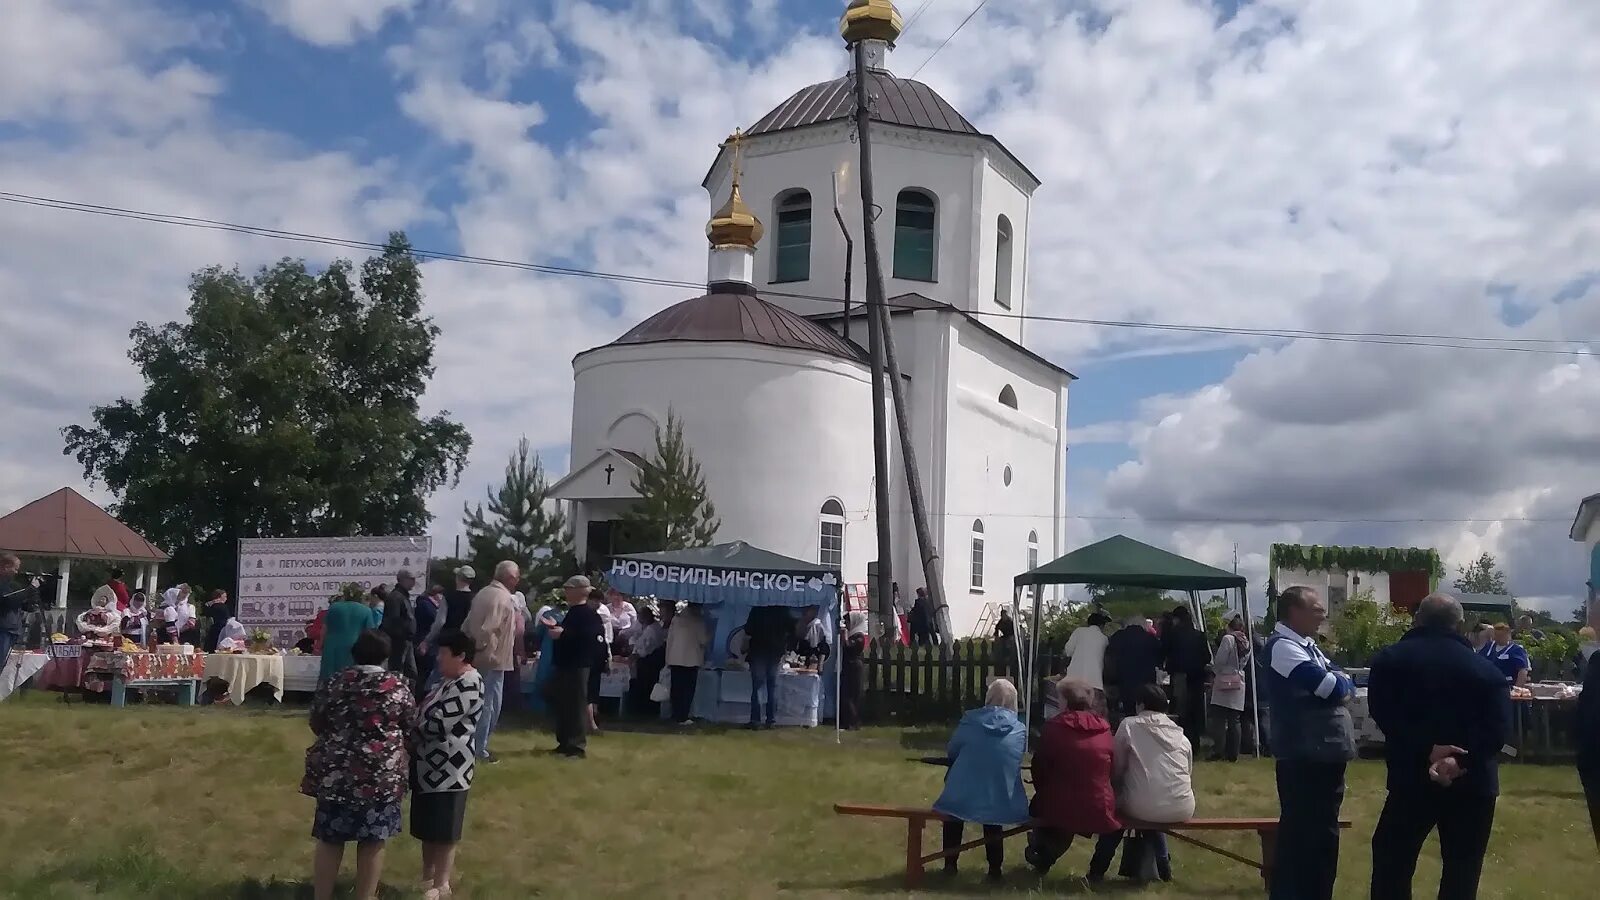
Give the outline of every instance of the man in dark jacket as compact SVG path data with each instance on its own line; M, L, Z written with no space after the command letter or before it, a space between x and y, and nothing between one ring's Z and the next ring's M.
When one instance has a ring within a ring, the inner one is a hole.
M1136 703L1140 688L1156 682L1156 671L1162 660L1161 641L1147 630L1143 616L1136 615L1128 618L1124 627L1109 638L1107 645L1107 673L1109 677L1108 687L1114 687L1116 694L1116 712L1118 719L1136 714Z
M1195 627L1191 610L1184 605L1173 610L1169 626L1163 636L1164 667L1171 677L1174 696L1175 716L1193 746L1198 746L1205 732L1206 683L1210 674L1212 660L1208 640Z
M776 606L758 606L752 608L745 625L748 642L746 657L751 683L751 707L748 727L754 729L762 724L760 697L763 685L766 689L767 703L764 725L769 728L775 725L780 661L787 650L793 624L787 608Z
M1409 900L1418 855L1428 834L1437 826L1442 866L1438 897L1450 900L1475 898L1492 826L1498 790L1498 755L1511 731L1511 709L1508 691L1496 666L1474 652L1461 631L1465 619L1459 601L1447 594L1432 594L1421 602L1415 615L1415 626L1398 643L1382 649L1372 661L1369 678L1369 709L1386 742L1388 796L1372 839L1371 900Z
M1597 848L1600 848L1600 654L1589 659L1583 687L1579 700L1575 733L1577 745L1577 763L1589 810ZM1588 619L1590 625L1600 632L1600 602L1590 597Z
M26 613L36 610L38 603L37 591L38 579L26 581L19 578L20 562L18 556L0 552L0 669L8 663L11 648L21 643L24 634Z
M415 683L417 675L417 667L414 645L417 633L415 612L412 604L411 592L416 580L410 570L402 569L397 573L395 586L385 599L381 630L390 637L390 655L388 665L390 670L405 677Z

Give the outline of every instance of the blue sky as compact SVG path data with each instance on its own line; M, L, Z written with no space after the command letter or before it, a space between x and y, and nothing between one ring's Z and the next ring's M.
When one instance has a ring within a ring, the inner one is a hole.
M1074 372L1069 503L1078 540L1124 530L1219 564L1237 541L1255 575L1272 540L1421 544L1462 562L1485 550L1500 554L1519 594L1565 598L1575 593L1582 556L1563 532L1578 499L1596 490L1591 459L1600 428L1595 363L1577 352L1600 332L1593 263L1600 249L1592 211L1600 190L1600 110L1565 98L1600 75L1588 38L1600 24L1592 4L1466 0L1424 10L1389 0L1214 2L1195 0L1021 0L988 6L957 32L973 2L933 0L899 43L890 65L927 82L1041 175L1030 248L1030 309L1051 315L1233 327L1436 334L1575 342L1519 345L1536 353L1441 350L1032 323L1029 344ZM367 239L404 227L418 246L695 281L703 276L704 172L719 140L801 87L843 71L834 4L800 0L11 0L0 9L0 190ZM219 261L251 267L288 252L326 259L324 249L0 204L0 289L19 358L0 378L18 413L0 451L0 508L78 481L55 430L138 385L123 355L131 322L178 317L188 272ZM428 402L464 420L478 440L462 486L434 499L441 534L497 474L518 436L526 433L562 469L570 417L570 357L683 296L676 291L430 262L429 303L445 333ZM61 347L71 347L75 378L49 377ZM1406 519L1390 524L1317 521L1332 518Z

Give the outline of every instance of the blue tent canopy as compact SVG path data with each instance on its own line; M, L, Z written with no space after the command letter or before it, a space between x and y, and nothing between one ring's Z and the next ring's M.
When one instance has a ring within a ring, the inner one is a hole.
M606 580L629 595L651 595L706 605L732 603L750 606L822 607L832 609L838 594L841 579L836 569L772 553L740 541L683 550L619 555L613 558Z
M720 665L727 657L737 634L743 627L753 606L817 607L827 634L834 635L841 596L841 578L837 569L770 552L740 541L698 548L614 556L606 575L609 584L632 596L647 595L705 605L707 617L714 620L712 645L708 654L713 665Z

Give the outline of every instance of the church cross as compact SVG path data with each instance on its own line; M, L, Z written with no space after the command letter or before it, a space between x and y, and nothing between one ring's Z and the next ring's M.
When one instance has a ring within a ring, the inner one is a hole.
M723 145L726 148L731 148L733 152L732 165L732 183L738 185L742 175L742 146L744 139L741 129L736 129Z
M613 464L608 463L608 464L604 469L606 476L606 481L607 485L611 485L613 475L616 470Z

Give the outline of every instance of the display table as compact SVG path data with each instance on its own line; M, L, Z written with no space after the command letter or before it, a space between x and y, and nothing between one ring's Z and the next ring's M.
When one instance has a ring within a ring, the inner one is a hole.
M215 653L205 656L204 673L206 678L217 678L229 683L228 696L234 706L242 705L247 693L257 686L265 684L273 688L275 700L282 702L285 686L285 670L284 657L278 654L253 654Z
M319 655L292 655L280 656L283 671L282 690L279 695L281 700L282 692L312 693L316 691L318 678L320 673L321 659Z
M86 670L91 653L81 644L48 644L45 649L48 660L45 666L35 675L34 688L64 692L78 692L90 687L86 683Z
M694 717L706 721L730 724L744 724L750 721L751 678L748 670L725 670L701 669L691 710ZM780 670L777 683L776 724L784 726L814 727L820 722L823 691L821 676L815 671ZM668 704L662 704L662 718L671 717Z
M27 682L49 663L49 655L43 652L28 652L17 650L11 653L9 659L4 661L0 671L0 702L4 701L19 687Z
M198 683L204 676L207 657L203 654L101 652L93 654L86 669L85 684L110 682L111 704L119 708L125 706L125 692L128 687L143 689L169 687L177 688L180 705L191 706L195 703Z

